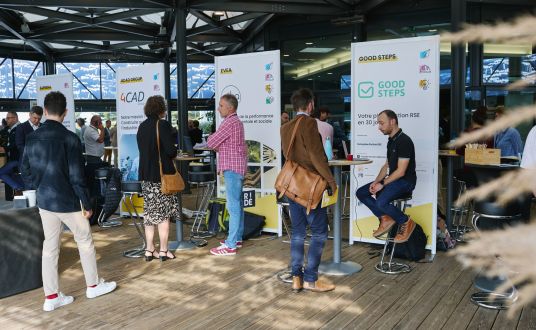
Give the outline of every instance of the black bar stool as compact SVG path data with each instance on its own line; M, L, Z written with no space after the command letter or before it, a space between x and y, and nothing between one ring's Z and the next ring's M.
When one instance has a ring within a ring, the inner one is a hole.
M110 173L112 169L111 167L103 167L95 170L95 179L99 181L100 193L103 198L103 204L101 205L102 209L97 219L97 222L100 227L105 228L120 226L122 225L122 221L116 220L108 220L106 219L108 215L105 209L105 199L107 186L107 182L110 176Z
M395 274L406 273L411 271L411 267L407 264L393 261L394 252L396 247L396 243L394 241L397 231L390 230L390 231L386 233L385 242L383 250L380 261L375 267L376 270L382 273L389 274ZM405 212L406 208L411 205L407 203L412 199L412 194L407 195L393 201L393 205L398 208L403 212ZM388 263L384 261L388 246L391 242L392 244ZM398 228L398 224L395 224L396 228Z
M128 182L122 182L121 184L123 197L122 200L122 205L124 205L139 235L139 237L142 242L142 246L129 250L123 252L123 257L134 258L139 258L143 256L145 252L146 246L146 241L144 235L141 228L143 228L143 223L135 207L132 199L134 195L141 196L142 191L141 182L137 181L130 181ZM132 215L134 214L130 211L133 210L135 217Z
M512 202L505 206L501 206L493 201L486 200L484 201L478 201L474 203L472 222L475 231L481 232L481 229L496 229L510 223L515 220L522 220L522 208L526 203L519 201ZM517 290L513 285L505 292L502 293L494 291L501 285L508 282L508 277L489 277L477 275L474 281L475 287L482 291L472 294L470 300L476 305L490 309L494 309L498 310L507 309L515 303L518 297ZM496 262L500 262L499 257Z

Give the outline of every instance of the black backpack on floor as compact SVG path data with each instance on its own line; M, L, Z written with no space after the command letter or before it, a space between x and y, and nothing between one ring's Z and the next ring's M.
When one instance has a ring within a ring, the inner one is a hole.
M427 238L422 228L418 223L416 226L413 232L409 238L407 242L401 243L397 243L395 247L394 257L414 261L418 261L425 258L425 249L427 241ZM395 237L398 229L398 225L396 225L391 228L390 237ZM389 243L387 250L390 252L394 243Z

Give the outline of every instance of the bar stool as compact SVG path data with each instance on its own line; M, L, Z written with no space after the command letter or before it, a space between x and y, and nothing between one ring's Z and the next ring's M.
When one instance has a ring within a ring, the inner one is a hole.
M489 229L495 229L498 227L502 227L505 223L509 223L514 220L522 220L522 210L524 203L517 201L509 204L503 207L492 201L479 201L474 204L472 223L475 231L481 232L482 227ZM517 298L517 290L514 285L507 291L503 293L493 292L498 287L509 280L505 277L495 277L491 278L479 275L474 280L475 287L482 291L472 294L470 300L475 304L482 307L499 310L506 309L516 302ZM479 224L482 218L491 223L483 222ZM500 262L499 257L496 262Z
M200 226L204 225L207 216L209 203L215 192L216 183L214 173L210 171L194 172L189 172L190 184L192 185L196 185L198 189L196 199L196 205L197 209L193 212L194 220L191 229L191 237L196 238L204 238L213 236L216 234L208 232L208 227L205 227L203 231Z
M390 230L390 231L386 233L385 242L381 258L379 263L375 265L375 269L381 273L390 274L395 274L406 273L411 271L411 267L407 264L402 263L393 261L394 252L396 247L396 243L394 241L397 231ZM411 193L407 195L393 201L393 205L398 208L403 212L405 212L406 208L411 205L408 202L413 198ZM384 262L385 256L386 255L388 246L391 242L392 244L389 260L388 262ZM397 229L399 224L396 224Z
M123 252L123 257L134 258L139 258L143 256L146 248L146 241L142 229L143 223L135 207L132 199L134 195L141 196L142 191L141 182L137 181L130 181L126 182L122 182L121 185L123 197L122 200L122 205L124 205L135 227L142 242L142 244L140 247L129 250ZM131 210L134 212L135 216L134 218L133 214Z
M282 241L285 243L290 243L291 237L291 232L289 226L286 222L284 218L284 211L285 207L288 211L289 204L285 196L283 198L277 199L277 203L282 221L284 227L288 237L289 241ZM283 270L278 272L276 276L281 281L285 283L292 283L292 272L290 268L290 261L289 266ZM288 213L290 219L290 210Z
M111 167L103 167L95 170L95 179L99 181L100 193L103 198L103 204L101 205L102 209L97 219L98 225L103 228L109 228L123 225L122 224L122 221L116 220L109 220L105 219L111 214L107 214L115 211L105 210L104 206L105 204L105 199L107 186L107 182L110 176L110 173L112 169Z
M456 227L451 230L452 237L459 242L464 242L464 234L471 230L470 227L465 224L464 220L466 219L468 212L468 208L465 202L462 206L453 206L450 211L452 212L452 225ZM456 184L458 188L457 200L466 192L466 182L453 177L453 180Z

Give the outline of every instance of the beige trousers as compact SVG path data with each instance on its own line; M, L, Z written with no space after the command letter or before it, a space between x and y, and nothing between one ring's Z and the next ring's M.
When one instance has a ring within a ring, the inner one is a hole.
M60 213L39 209L41 217L45 239L43 243L42 260L42 275L44 292L46 296L54 294L59 292L58 269L58 261L61 241L60 238L62 231L62 223L68 226L73 234L78 247L80 258L86 281L87 286L91 286L98 283L98 278L96 260L96 253L92 238L90 225L88 220L83 216L81 211L69 213Z

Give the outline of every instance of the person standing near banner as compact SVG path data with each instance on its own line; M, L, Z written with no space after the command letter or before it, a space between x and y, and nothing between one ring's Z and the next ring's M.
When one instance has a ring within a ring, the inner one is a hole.
M378 122L379 130L385 135L389 136L387 147L387 159L385 163L374 181L359 188L356 193L357 198L370 209L373 213L381 221L378 228L372 235L377 238L388 232L395 223L399 225L398 232L394 239L394 243L402 243L408 240L416 226L414 221L391 203L392 201L410 193L414 190L416 184L415 157L415 151L413 142L409 136L402 132L398 125L398 119L396 113L391 110L384 110L378 114Z
M37 189L36 196L44 234L44 239L42 253L42 271L43 287L46 297L43 307L43 311L50 311L73 302L73 297L64 295L59 291L58 272L58 259L60 251L62 224L67 225L72 232L77 245L86 282L86 296L91 299L106 294L115 290L116 282L106 282L98 276L96 260L96 252L91 233L91 229L88 220L92 216L91 204L84 178L82 148L80 140L75 133L69 131L62 123L67 113L65 96L60 92L50 92L44 99L45 114L47 119L39 129L27 136L25 150L23 155L21 169L26 187L30 189Z
M289 199L289 206L291 217L292 230L291 247L291 263L293 279L292 289L296 292L304 289L316 292L324 292L334 290L336 286L327 280L318 278L318 270L323 250L328 234L327 209L319 206L307 213L307 209L299 204ZM300 125L297 130L293 146L288 152L288 159L297 163L312 172L319 174L327 181L332 192L336 191L335 179L330 171L316 120L310 116L314 108L314 96L311 90L303 88L294 92L290 98L294 109L297 113L294 119L281 127L282 151L286 153L292 138L292 132L300 119ZM309 224L312 234L307 259L307 263L304 268L304 242L306 235L306 228Z
M220 98L219 102L218 111L223 119L223 121L215 133L209 136L207 142L208 147L214 149L218 155L217 170L219 174L223 174L225 180L226 198L226 207L230 216L228 237L224 242L220 242L220 246L210 249L210 254L224 256L235 255L238 248L242 248L242 237L244 229L243 190L243 184L247 166L247 148L245 140L244 126L237 115L238 100L234 95L226 94Z

